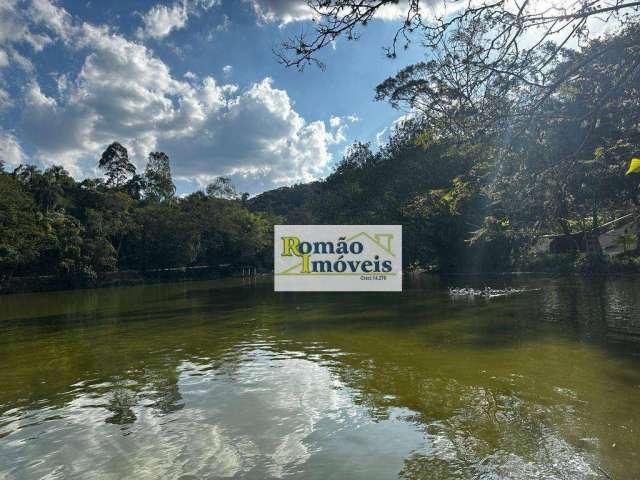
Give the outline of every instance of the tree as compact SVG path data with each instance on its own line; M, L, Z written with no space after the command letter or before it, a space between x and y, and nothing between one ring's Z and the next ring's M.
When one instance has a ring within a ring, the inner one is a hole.
M206 188L206 192L208 196L216 198L233 199L237 197L237 193L235 188L231 182L230 177L220 176L215 179L212 183L208 184Z
M145 178L145 194L150 198L156 201L164 201L172 198L175 193L176 188L172 180L170 165L170 160L167 154L163 152L150 152L144 176Z
M193 232L191 220L179 206L168 202L162 203L147 203L133 211L133 219L137 227L127 238L124 249L131 264L144 271L156 268L182 267L191 264L194 259L191 244L196 241L197 236Z
M609 50L606 44L574 63L560 76L554 75L554 65L561 61L566 47L570 45L586 46L595 38L589 27L589 20L603 21L620 25L620 30L636 27L640 2L627 0L566 0L550 8L546 2L498 0L486 2L445 0L438 5L436 14L426 0L408 0L404 17L385 51L388 57L396 58L398 46L406 48L417 35L431 59L400 75L410 80L418 71L423 78L404 83L425 90L442 82L449 84L463 107L473 109L479 107L477 99L468 92L486 92L497 97L512 96L508 99L519 107L504 111L523 116L536 110L578 72L595 60L608 54ZM313 28L285 41L276 53L282 64L302 69L309 64L323 66L316 54L339 38L359 39L361 29L387 7L397 5L398 0L307 0L315 16ZM519 90L527 90L527 105L519 105ZM636 62L630 62L627 68L633 71ZM463 85L455 77L464 78Z
M0 172L0 283L10 278L16 270L27 269L38 258L44 233L42 220L33 201L12 175Z
M142 194L146 187L147 182L144 176L138 174L134 174L123 186L122 190L133 199L138 200L142 199Z
M107 186L118 189L123 186L129 177L135 174L135 166L130 162L127 149L118 142L112 142L103 153L98 163L99 167L104 170L107 177Z
M105 215L93 209L87 209L86 214L85 229L83 233L83 253L96 273L115 270L118 264L118 252L109 239L110 234L113 236L117 235L121 237L128 232L124 227L118 232L112 232L113 225L109 225L109 218L105 218ZM120 242L115 244L119 246Z
M629 0L568 0L551 6L543 2L497 0L490 2L461 2L457 0L443 0L435 12L427 0L407 0L405 4L405 14L388 47L383 48L388 56L395 59L399 47L407 49L415 34L419 34L423 45L434 52L440 50L457 35L474 30L482 31L486 36L483 42L478 44L478 51L471 56L458 58L460 64L473 59L488 73L515 75L524 65L535 49L554 37L559 47L550 51L535 67L540 71L553 60L559 49L574 39L585 41L591 37L587 23L589 19L627 24L636 20L640 2ZM285 41L276 55L283 64L300 68L312 63L323 66L316 56L318 52L342 36L350 41L360 38L360 30L385 9L398 4L398 0L364 0L356 2L349 0L307 0L307 4L315 15L312 33L304 32ZM534 39L532 48L524 48L522 39L527 36ZM506 70L499 69L505 65L511 66Z
M52 212L47 219L48 226L46 240L43 245L41 264L49 272L53 272L61 279L72 285L83 285L96 279L97 273L91 260L94 256L93 247L87 248L85 240L85 228L79 220L62 212Z
M37 167L30 165L20 165L14 171L14 175L23 186L30 192L41 211L47 212L56 205L58 197L61 195L62 191L60 186L51 175L44 175Z

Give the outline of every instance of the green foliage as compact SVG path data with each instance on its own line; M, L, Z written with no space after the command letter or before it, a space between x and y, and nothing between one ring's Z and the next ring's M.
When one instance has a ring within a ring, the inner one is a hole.
M604 254L588 254L578 253L575 263L575 267L576 271L587 274L599 274L606 273L608 268L608 261Z
M85 230L78 220L61 212L55 212L47 217L47 233L42 254L42 264L47 271L54 274L73 285L87 283L96 279L97 275L93 264L84 247L84 236Z
M11 174L0 172L0 283L15 275L53 275L65 284L74 286L92 284L106 272L122 269L149 270L197 265L208 265L214 268L227 263L246 263L267 267L272 263L271 246L275 216L267 213L254 213L247 210L248 197L237 198L235 190L228 179L220 179L209 195L197 192L185 198L174 198L175 188L172 181L168 156L160 152L152 152L144 177L135 175L127 181L123 173L134 171L120 163L127 159L126 151L113 144L100 162L107 170L107 183L97 178L76 182L60 167L51 167L43 172L32 166L20 166Z
M549 253L534 256L528 255L521 258L517 262L516 270L526 272L537 272L557 274L566 274L575 272L576 257L576 253L564 254L554 254Z
M144 175L136 175L125 148L114 141L98 161L107 178L75 181L59 166L43 171L31 166L19 166L11 175L0 169L0 267L4 279L14 274L52 274L84 283L107 271L128 268L147 270L198 265L249 263L267 267L271 264L271 246L274 223L359 224L403 224L404 267L446 271L475 271L522 270L595 273L614 271L637 271L637 231L628 231L622 240L627 248L624 257L613 259L599 255L574 254L533 256L530 247L540 234L562 234L577 246L572 234L598 231L604 223L640 208L638 175L624 175L629 159L640 153L640 71L637 67L640 26L631 23L621 32L585 44L580 50L562 50L550 44L540 50L555 53L543 74L559 86L546 96L534 85L497 76L478 80L476 66L438 61L422 62L405 68L377 88L376 97L413 110L411 118L397 124L388 142L377 150L365 143L356 142L329 176L320 181L270 191L253 198L238 194L228 177L218 177L203 191L176 199L168 155L162 152L151 152ZM476 32L460 32L455 44L472 48ZM517 68L526 73L525 62Z
M124 185L129 177L135 175L135 166L130 162L127 149L118 142L112 142L103 153L98 163L99 167L104 170L107 177L107 185L111 187L119 188Z
M173 197L176 190L172 180L170 165L170 161L168 155L163 152L150 152L144 176L144 188L146 196L151 199L157 201L166 201Z
M44 235L42 217L37 211L35 203L29 194L23 190L20 183L12 176L0 171L0 283L9 278L21 267L36 261L40 252L40 248Z
M252 199L250 206L255 210L276 211L290 221L301 218L307 223L402 223L406 266L453 271L537 270L594 272L610 268L611 260L592 257L532 258L531 243L541 234L587 232L640 207L637 176L624 176L630 158L640 153L640 73L636 61L640 39L640 26L630 23L618 33L586 43L580 50L564 50L551 44L526 54L528 62L537 61L537 54L554 59L545 66L545 77L559 84L548 96L533 83L520 82L496 74L479 78L476 64L455 62L449 57L410 65L377 87L376 98L412 110L412 119L399 125L386 145L376 152L367 144L355 143L332 173L322 182L269 192ZM454 43L462 49L448 53L473 58L478 32L460 32Z
M231 181L228 177L221 176L216 178L213 182L207 185L206 190L207 195L214 198L219 198L232 199L237 197L237 192Z
M195 259L193 253L193 247L190 243L192 240L190 220L178 206L165 203L149 203L133 210L133 222L136 226L135 231L127 239L130 262L136 267L145 270L156 268L178 267L192 264Z

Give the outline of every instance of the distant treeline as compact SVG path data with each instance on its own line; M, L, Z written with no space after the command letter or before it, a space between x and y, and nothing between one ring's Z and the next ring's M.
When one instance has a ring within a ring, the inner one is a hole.
M254 198L237 194L227 178L220 177L205 189L181 198L175 197L168 155L154 151L143 174L137 173L123 145L112 143L98 161L106 177L78 182L57 165L43 171L28 165L0 173L0 279L5 281L13 276L54 275L72 283L90 282L103 272L129 269L144 270L195 265L248 264L271 268L273 223L378 224L403 224L404 266L445 271L487 271L525 269L534 264L529 247L538 234L584 231L639 207L639 177L623 175L630 158L640 155L640 28L634 24L613 36L594 41L580 50L559 50L555 60L544 73L559 80L551 95L532 95L536 85L521 84L495 95L488 86L467 95L468 79L455 83L440 64L436 71L429 62L409 66L377 87L376 98L411 107L412 117L396 128L388 142L375 152L368 144L355 143L330 175L321 181L268 191ZM600 264L577 254L573 261L587 266ZM519 107L515 110L509 96L516 95Z
M42 171L33 166L20 166L11 173L0 171L0 279L5 282L14 276L56 275L62 284L76 285L91 284L104 272L133 269L142 271L196 265L207 265L217 268L220 264L243 263L262 266L270 264L273 225L275 221L269 215L250 212L246 207L246 196L238 196L226 178L220 177L206 188L206 192L198 191L184 198L175 197L168 155L154 151L143 174L137 174L125 148L116 142L106 149L98 164L105 172L105 179L88 179L77 183L62 167L54 166Z

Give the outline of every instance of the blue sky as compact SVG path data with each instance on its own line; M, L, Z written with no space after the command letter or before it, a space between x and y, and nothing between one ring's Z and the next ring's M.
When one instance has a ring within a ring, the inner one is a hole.
M385 103L373 101L375 86L404 66L423 58L421 49L415 46L392 62L384 57L381 47L390 40L397 25L399 11L389 10L365 29L359 42L340 41L320 54L328 69L309 67L302 73L278 64L271 50L289 35L309 26L309 14L300 0L183 0L162 2L135 0L118 2L31 0L0 0L0 155L10 167L22 162L44 165L61 164L78 178L100 175L95 166L100 153L112 140L125 144L139 169L144 168L148 151L163 150L170 155L179 194L200 188L217 175L230 175L240 190L255 193L275 187L324 177L341 157L345 148L355 140L376 142L376 136L402 114Z

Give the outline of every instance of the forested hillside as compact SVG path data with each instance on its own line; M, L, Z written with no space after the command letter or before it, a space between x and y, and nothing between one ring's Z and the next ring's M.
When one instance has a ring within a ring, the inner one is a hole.
M238 194L223 176L203 190L177 199L167 154L151 152L145 172L137 173L124 146L113 142L98 161L105 178L76 181L60 166L41 169L24 165L0 172L0 278L5 281L15 275L55 275L73 282L89 282L105 271L235 263L247 263L270 268L273 223L403 224L404 228L404 258L406 266L444 271L490 271L526 268L535 263L528 249L538 234L582 232L638 208L638 177L624 174L630 159L640 154L640 27L632 22L616 35L593 40L580 49L558 49L544 73L558 86L542 97L531 81L505 87L499 83L474 91L457 66L432 60L409 66L377 87L376 96L410 112L380 149L356 142L328 177L321 181L273 190L251 198ZM588 265L601 260L578 258L570 260Z
M563 49L550 43L542 51L555 53L543 73L554 87L543 92L532 80L514 81L498 74L484 84L478 80L478 71L461 54L411 65L377 87L376 96L410 112L407 120L396 129L389 142L376 151L368 144L355 144L329 177L305 194L302 186L265 193L250 202L258 209L286 215L289 208L293 218L308 218L317 223L400 223L404 225L404 251L407 264L444 270L482 271L536 268L539 260L531 257L530 244L541 234L583 232L638 208L638 177L625 174L629 161L640 154L640 27L631 22L617 34L592 41L580 49ZM559 262L569 262L568 268L598 266L604 259L579 256L547 259L547 267L556 268ZM456 38L458 49L472 51L477 40L472 36Z

